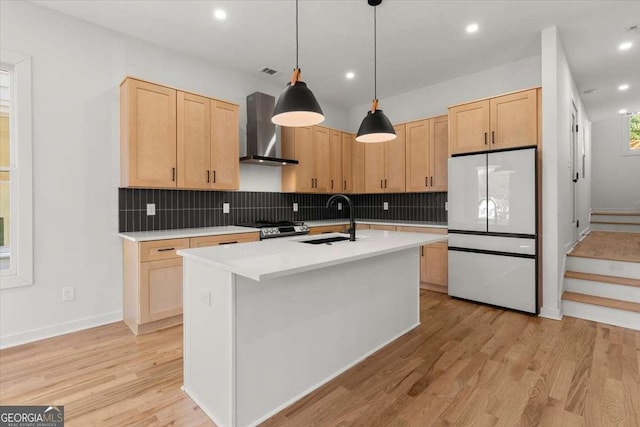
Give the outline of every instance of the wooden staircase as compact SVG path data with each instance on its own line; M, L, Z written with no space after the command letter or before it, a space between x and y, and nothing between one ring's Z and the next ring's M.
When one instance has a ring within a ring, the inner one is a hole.
M568 254L564 279L562 303L564 315L640 330L640 234L614 232L608 233L594 232L581 242Z
M636 211L592 211L590 215L590 229L597 231L623 232L640 233L640 212Z

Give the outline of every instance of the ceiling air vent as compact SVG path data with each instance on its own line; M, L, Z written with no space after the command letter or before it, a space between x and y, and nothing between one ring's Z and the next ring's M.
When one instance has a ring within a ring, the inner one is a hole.
M278 74L278 71L268 67L264 67L260 69L260 72L267 74L271 76Z

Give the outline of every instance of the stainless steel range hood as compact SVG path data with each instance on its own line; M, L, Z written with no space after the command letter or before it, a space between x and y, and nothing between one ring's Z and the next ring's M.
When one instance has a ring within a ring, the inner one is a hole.
M271 120L275 104L275 99L272 95L256 92L247 97L247 124L246 147L246 156L240 158L240 163L246 163L270 166L280 166L288 164L298 164L298 161L293 159L285 159L278 157L280 129L273 124Z

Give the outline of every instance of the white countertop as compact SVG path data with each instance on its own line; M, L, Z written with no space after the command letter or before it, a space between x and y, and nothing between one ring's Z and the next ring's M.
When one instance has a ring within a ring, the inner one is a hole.
M417 227L440 228L448 228L447 224L442 222L424 221L396 220L383 220L361 219L355 219L356 223L374 225L383 225L406 226ZM318 220L304 221L310 227L325 226L345 224L349 224L349 219L332 219L328 220Z
M447 235L438 234L399 232L372 230L358 230L356 242L345 241L335 242L330 245L325 244L315 245L302 243L299 241L342 235L338 233L324 234L320 236L297 236L289 238L270 239L240 244L178 250L177 253L183 257L201 262L257 281L261 281L359 260L441 241L447 241Z
M159 240L197 237L219 235L242 233L259 232L259 229L235 226L220 226L216 227L207 227L184 229L163 230L119 233L119 237L135 242Z

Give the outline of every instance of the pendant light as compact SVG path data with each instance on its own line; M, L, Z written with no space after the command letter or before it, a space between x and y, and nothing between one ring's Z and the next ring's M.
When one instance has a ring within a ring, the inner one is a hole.
M371 143L384 142L394 140L397 136L391 123L383 111L378 109L377 88L377 7L383 0L368 0L368 4L374 8L374 97L371 109L363 120L357 133L356 141L366 143Z
M301 71L298 65L299 50L298 45L298 0L296 0L296 67L293 71L291 79L277 101L272 117L272 122L280 126L293 127L311 126L321 123L325 118L318 102L312 92L301 79Z

